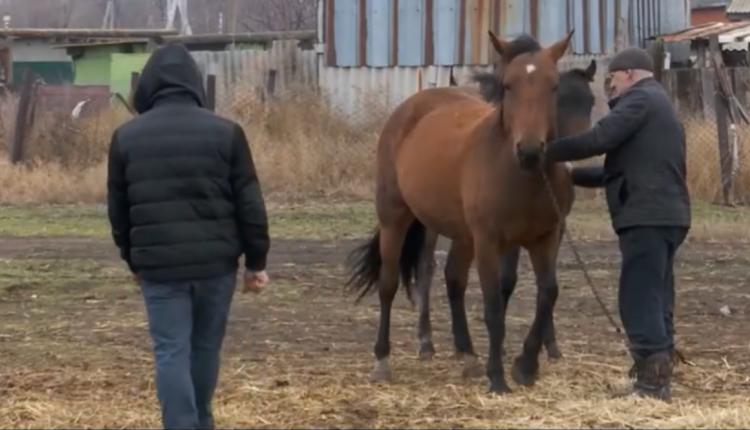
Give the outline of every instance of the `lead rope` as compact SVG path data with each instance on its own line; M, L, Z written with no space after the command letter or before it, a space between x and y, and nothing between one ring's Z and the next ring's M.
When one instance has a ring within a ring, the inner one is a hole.
M627 348L630 349L629 343L621 328L617 323L597 290L584 262L581 257L577 247L572 238L565 222L563 220L563 234L566 242L572 250L577 266L581 271L590 290L610 324L621 338ZM543 169L542 174L544 179L547 191L553 203L553 205L559 219L564 220L562 210L556 197L550 179ZM684 354L675 347L675 360L688 365L693 366L694 364L686 360Z

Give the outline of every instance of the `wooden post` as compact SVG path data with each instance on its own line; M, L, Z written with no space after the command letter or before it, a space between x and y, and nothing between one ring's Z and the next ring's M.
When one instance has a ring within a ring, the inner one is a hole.
M215 112L216 108L216 76L213 74L208 74L206 81L206 101L207 105L206 107L210 110Z
M140 77L140 74L137 72L132 72L130 80L130 93L127 100L127 105L130 106L129 111L135 112L135 94Z
M23 157L25 140L29 113L31 105L32 91L34 82L34 75L30 69L26 69L24 73L23 81L21 89L11 150L10 157L11 164L16 164L22 161Z
M719 154L719 165L722 182L722 196L724 205L730 205L732 200L732 191L733 187L732 172L732 159L730 151L729 136L729 126L727 104L723 97L719 74L721 71L719 67L714 67L713 79L714 83L714 108L716 123ZM711 57L721 59L721 54L718 36L712 36L709 40L709 49ZM716 66L722 65L724 63L717 63Z
M277 79L278 72L274 69L269 69L268 71L266 85L266 92L269 98L273 98L275 94L276 83Z
M663 77L663 73L665 69L665 48L663 40L660 39L655 41L653 47L652 51L652 55L654 66L654 79L661 83L664 85Z
M700 39L695 42L697 53L697 61L701 86L701 98L703 119L708 120L713 120L714 100L714 84L712 79L713 74L708 67L707 55L708 47L705 39Z
M135 92L140 76L141 75L137 72L133 72L131 73L130 86L131 92Z
M748 77L747 68L743 67L736 67L731 70L731 76L733 87L733 89L738 101L743 108L747 110L748 109L747 98L747 93Z

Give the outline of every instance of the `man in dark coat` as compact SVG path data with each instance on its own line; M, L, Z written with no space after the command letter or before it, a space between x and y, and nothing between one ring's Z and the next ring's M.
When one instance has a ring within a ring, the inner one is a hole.
M112 136L108 170L108 211L113 237L122 257L140 284L145 303L156 363L156 383L164 427L171 429L213 429L211 404L218 378L221 348L236 283L239 257L245 255L245 289L257 292L269 281L265 273L266 258L270 245L265 205L246 137L240 125L207 111L201 73L184 45L168 45L155 51L143 69L133 100L135 109L140 115L117 129Z
M634 394L669 400L674 348L673 312L675 299L673 267L675 254L687 235L691 222L690 200L686 182L686 141L684 129L664 89L653 77L653 63L649 55L641 49L631 48L618 53L609 64L611 96L610 112L586 133L557 140L549 145L546 156L551 161L573 161L606 154L604 166L571 169L575 185L586 187L604 187L613 227L618 235L622 261L619 288L619 310L635 362Z

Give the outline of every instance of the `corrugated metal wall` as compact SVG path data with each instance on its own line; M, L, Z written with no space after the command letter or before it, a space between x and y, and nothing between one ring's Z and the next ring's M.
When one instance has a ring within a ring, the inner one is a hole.
M486 33L490 29L500 36L513 37L526 33L533 35L545 45L561 38L571 29L576 29L572 53L588 55L607 54L613 52L618 38L626 45L642 45L644 39L650 36L687 27L690 21L690 0L411 0L321 0L321 39L325 44L326 65L344 67L376 67L442 65L485 65L491 63L492 53Z
M353 121L366 120L371 115L374 107L381 108L389 112L396 108L398 104L415 92L433 86L449 86L451 72L459 84L468 83L471 72L481 70L490 71L492 66L422 66L412 67L400 66L387 68L365 67L326 67L321 63L319 82L320 89L326 95L330 105ZM597 78L591 87L597 95L598 105L594 113L595 119L599 118L606 107L606 100L603 89L604 76L609 59L600 56L578 55L567 57L561 60L560 69L565 70L572 68L586 68L592 60L597 60Z
M246 86L252 88L261 88L265 87L269 70L277 70L276 89L282 91L292 85L304 85L313 88L318 85L318 56L315 51L298 49L296 41L274 41L269 50L249 50L192 52L194 57L204 75L213 74L217 76L217 101L224 99L237 92L237 85Z

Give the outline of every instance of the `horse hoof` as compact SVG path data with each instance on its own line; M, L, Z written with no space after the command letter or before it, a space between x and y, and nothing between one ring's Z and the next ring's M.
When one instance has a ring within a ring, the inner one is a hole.
M419 356L419 360L429 360L433 359L436 353L434 346L432 342L425 342L420 345Z
M559 360L563 358L563 355L558 346L557 343L553 343L546 347L548 360L551 361L555 361Z
M471 379L472 378L478 378L483 377L486 373L486 371L479 359L475 356L465 356L464 363L462 374L463 378Z
M370 382L389 382L391 379L391 372L386 358L384 360L377 362L369 378Z
M511 389L504 380L497 382L492 382L490 385L489 393L495 395L503 395L511 393L512 391Z
M371 374L369 379L371 380L369 381L375 383L380 382L389 382L391 379L391 372L388 370L374 370Z
M513 379L516 384L529 387L534 385L539 376L539 367L537 359L530 362L522 355L517 357L514 361L512 369L512 375Z

